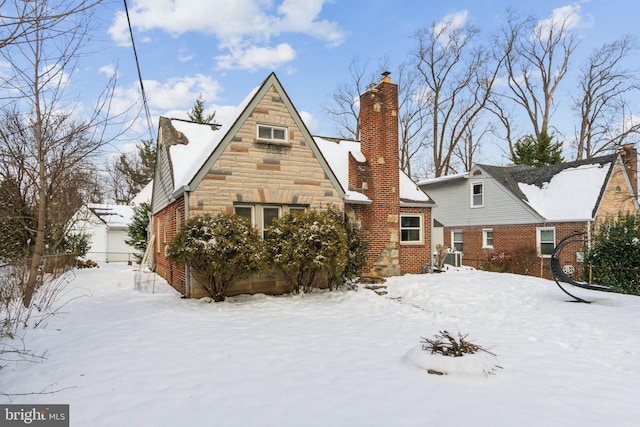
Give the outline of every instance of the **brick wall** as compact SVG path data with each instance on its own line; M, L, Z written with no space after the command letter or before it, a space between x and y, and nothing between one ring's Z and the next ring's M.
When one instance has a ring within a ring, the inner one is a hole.
M185 267L172 264L165 258L165 248L174 238L180 225L184 223L184 199L181 198L154 215L153 220L153 231L155 238L153 251L154 255L155 271L180 293L186 295L186 284Z
M587 231L587 223L579 222L573 223L559 223L508 225L499 225L456 227L444 227L444 234L445 246L452 247L451 234L452 230L461 230L463 234L463 264L477 267L487 260L492 253L504 252L512 254L519 248L537 248L537 227L555 227L556 233L556 245L564 237L576 231ZM576 260L576 252L581 250L581 244L570 244L561 253L561 265L570 264L579 270L581 266ZM532 275L551 279L550 264L550 258L538 257L536 266ZM494 245L492 249L482 248L484 228L493 230Z
M367 271L374 275L389 276L401 274L399 255L399 198L398 107L397 85L391 83L386 78L375 87L360 96L361 150L367 162L355 171L360 175L356 184L361 183L362 191L373 202L358 209L363 226L368 232L369 248L367 262Z

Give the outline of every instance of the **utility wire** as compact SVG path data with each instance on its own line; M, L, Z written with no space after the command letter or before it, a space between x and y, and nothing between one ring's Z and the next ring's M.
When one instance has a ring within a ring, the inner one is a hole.
M134 40L130 18L129 12L126 0L124 0L124 4L128 25L130 36L134 54L137 70L141 92L142 100L147 122L147 125L150 136L151 141L155 141L151 116L145 91L142 76L137 52L136 47Z

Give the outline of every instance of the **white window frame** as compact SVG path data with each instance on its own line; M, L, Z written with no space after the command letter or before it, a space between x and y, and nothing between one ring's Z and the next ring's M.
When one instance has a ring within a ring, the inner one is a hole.
M451 233L451 248L452 250L462 252L464 247L464 235L463 230L452 230ZM456 242L455 237L456 233L460 233L461 237L461 240L457 241ZM455 245L456 243L461 243L459 244L462 246L462 250L458 250Z
M484 182L482 181L472 181L470 187L470 204L471 208L479 208L484 207L484 198L485 194L484 189ZM476 205L475 201L475 197L474 190L476 186L480 187L481 191L479 195L481 199L481 203Z
M256 136L257 140L262 141L277 143L289 143L288 132L288 128L284 127L270 125L264 124L257 124L256 129ZM261 136L260 133L261 128L270 130L270 136L268 137ZM277 138L273 135L275 130L283 131L284 135L284 138Z
M424 219L422 214L416 213L405 213L400 215L400 243L409 245L412 244L416 244L416 245L424 243ZM419 233L419 240L403 240L402 233L403 230L415 230L417 229ZM419 223L418 227L402 227L402 218L406 217L416 217L419 219Z
M544 258L549 258L553 255L551 253L547 254L542 254L542 244L554 243L553 244L554 249L556 245L556 240L557 236L555 227L537 227L536 232L536 244L538 256ZM542 242L542 231L553 231L553 242L546 241Z
M493 249L494 247L494 233L493 229L483 229L482 232L482 248L485 249ZM489 233L491 233L491 244L489 244Z

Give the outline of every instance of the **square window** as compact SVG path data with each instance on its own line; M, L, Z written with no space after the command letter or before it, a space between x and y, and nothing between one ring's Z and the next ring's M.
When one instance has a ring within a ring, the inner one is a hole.
M401 215L400 222L401 222L400 226L401 242L406 243L422 243L422 215Z
M272 139L284 140L286 139L285 130L283 129L273 128L273 134Z
M239 216L247 220L249 224L253 225L254 224L253 217L253 208L250 206L234 206L234 213Z
M258 137L262 139L271 139L271 129L270 127L262 126L258 126Z

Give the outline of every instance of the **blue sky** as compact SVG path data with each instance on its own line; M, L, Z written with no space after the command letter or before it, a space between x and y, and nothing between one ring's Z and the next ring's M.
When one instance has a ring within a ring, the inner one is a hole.
M487 36L501 27L509 6L524 15L531 13L545 19L561 7L574 7L577 18L574 30L582 40L574 56L574 69L596 46L628 34L638 35L637 19L640 14L640 6L633 0L598 0L571 2L544 0L525 2L498 0L437 1L426 0L127 0L143 78L155 127L158 115L185 116L198 96L202 96L209 110L216 110L219 118L223 118L231 106L235 106L272 71L276 73L313 134L335 135L334 125L322 111L337 86L350 81L348 66L355 56L368 63L371 72L375 71L381 58L387 55L392 69L404 60L415 45L413 33L451 15L466 16ZM107 0L96 22L96 41L103 49L88 58L87 74L96 73L103 78L116 66L119 79L118 103L123 105L137 98L137 76L122 1ZM568 80L559 90L557 120L571 121L566 107L570 98L572 86ZM142 137L149 136L142 115L134 127ZM138 136L119 145L124 150ZM484 156L496 156L489 151Z

